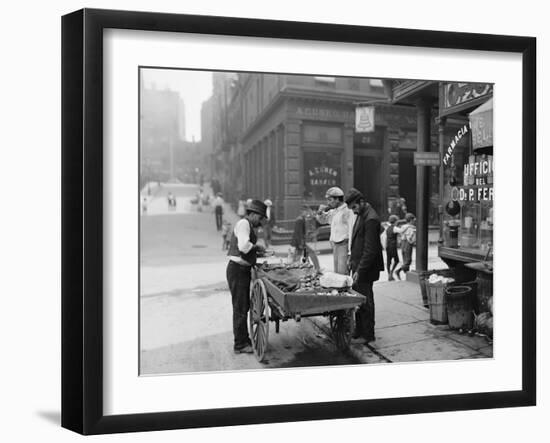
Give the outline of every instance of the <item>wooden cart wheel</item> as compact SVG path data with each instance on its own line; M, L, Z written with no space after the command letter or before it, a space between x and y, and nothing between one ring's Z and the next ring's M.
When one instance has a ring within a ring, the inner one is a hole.
M336 313L330 315L330 324L335 342L338 349L345 351L345 350L349 349L353 332L353 310L348 309L335 312Z
M251 287L250 298L249 323L249 334L251 339L254 352L258 361L263 361L267 349L269 326L269 308L267 295L267 291L263 282L261 279L256 279Z

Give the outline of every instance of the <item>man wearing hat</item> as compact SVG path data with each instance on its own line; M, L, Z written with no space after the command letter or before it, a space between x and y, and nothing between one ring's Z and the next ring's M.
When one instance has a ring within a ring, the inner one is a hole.
M357 216L352 232L349 265L353 278L353 289L366 297L366 302L360 306L356 313L356 325L355 338L362 336L367 343L375 340L374 330L375 322L375 310L373 292L373 282L378 280L380 272L385 269L382 254L382 248L380 240L381 228L380 218L370 204L366 202L364 195L355 188L351 188L346 197L345 201L349 207Z
M330 224L330 242L333 250L334 266L334 272L346 275L348 273L347 266L347 261L349 246L349 238L353 217L353 213L344 201L344 191L338 187L332 187L326 191L327 206L321 206L318 211L317 220L322 224Z
M253 353L249 337L247 325L247 316L249 308L249 295L251 279L251 267L256 264L257 251L264 249L256 244L257 238L255 231L266 217L266 206L261 200L252 200L246 208L246 215L235 224L231 238L228 251L229 261L226 272L227 280L232 297L233 315L234 353Z

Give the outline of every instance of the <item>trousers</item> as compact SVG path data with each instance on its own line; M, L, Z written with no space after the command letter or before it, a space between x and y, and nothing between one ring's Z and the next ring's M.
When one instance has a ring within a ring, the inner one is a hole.
M216 206L215 209L215 213L216 227L218 231L221 231L222 227L223 215L223 211L222 206Z
M356 321L356 329L360 336L371 341L375 339L375 309L373 293L373 282L361 280L360 276L351 288L366 297L366 302L360 305L356 313L355 319Z
M240 349L251 344L248 332L247 319L250 303L249 295L251 279L251 267L240 265L230 260L226 270L226 276L232 299L233 316L232 317L233 323L234 349Z

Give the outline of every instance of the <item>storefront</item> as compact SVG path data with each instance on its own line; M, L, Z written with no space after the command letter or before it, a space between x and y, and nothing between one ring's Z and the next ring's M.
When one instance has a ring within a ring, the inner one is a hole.
M474 260L484 260L492 247L493 231L493 206L494 196L493 183L494 165L493 161L492 114L492 85L466 84L444 84L440 87L442 107L440 105L440 120L446 123L453 119L455 124L450 131L445 131L447 135L440 146L444 187L442 204L443 208L442 226L443 242L439 249L439 256L453 265L457 262L468 262ZM460 100L455 97L459 95L473 98ZM454 93L454 103L448 97Z
M278 221L293 221L304 203L312 207L326 202L325 195L329 187L338 186L346 191L353 186L362 191L369 202L384 220L387 216L392 202L404 196L410 208L414 212L416 169L412 163L412 155L416 145L416 116L413 108L401 106L391 106L382 104L374 106L372 131L359 133L356 129L356 106L349 98L345 101L296 97L287 97L265 117L264 122L248 134L243 141L243 153L246 197L269 198L274 202ZM402 159L410 157L410 165Z
M460 280L476 280L478 284L478 292L479 310L485 310L488 297L492 297L493 209L494 195L493 180L494 174L493 147L493 84L476 84L442 83L440 87L440 126L444 135L440 138L441 172L443 179L442 199L441 236L439 255L449 266L454 268Z

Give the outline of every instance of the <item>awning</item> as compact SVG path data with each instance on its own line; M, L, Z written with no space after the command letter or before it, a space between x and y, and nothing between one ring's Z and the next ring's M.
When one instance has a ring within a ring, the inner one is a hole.
M493 146L493 98L492 97L469 114L471 130L472 130L472 141L474 150L486 147Z

